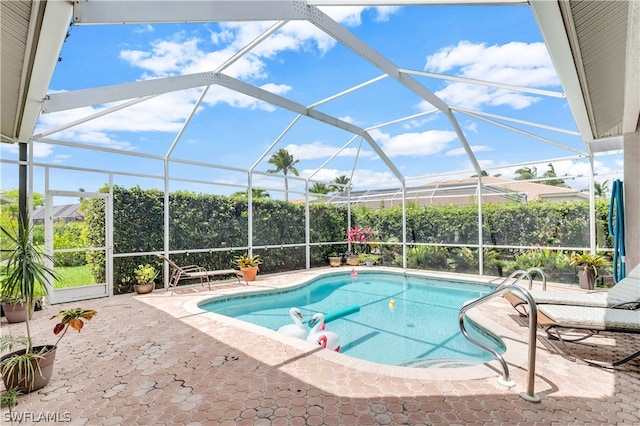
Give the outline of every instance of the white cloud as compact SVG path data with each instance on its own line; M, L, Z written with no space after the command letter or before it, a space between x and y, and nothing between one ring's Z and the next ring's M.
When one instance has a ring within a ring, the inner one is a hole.
M47 157L53 153L53 146L48 144L34 143L33 154L35 158L43 158ZM19 155L19 145L17 144L0 143L0 152L6 152L16 156Z
M461 41L455 46L448 46L427 57L424 70L442 73L449 73L469 78L528 87L558 87L559 83L544 43L539 42L533 43L512 42L502 45L488 46L484 43L472 43L468 41ZM456 82L447 84L445 88L434 93L452 105L469 108L478 108L484 105L508 105L515 109L521 109L539 101L539 98L520 92L516 92L484 86Z
M457 135L451 131L431 130L423 132L407 133L391 136L389 134L381 132L378 128L370 132L371 136L379 143L384 151L389 157L406 156L424 156L438 153L446 149L449 143L456 139Z
M300 145L290 144L285 147L296 159L303 160L307 160L324 158L328 158L336 154L340 148L324 144L323 142L312 142L314 143ZM338 157L355 157L358 149L357 147L347 147L338 154ZM371 151L365 150L361 150L359 156L362 157L373 157L376 155Z
M361 24L362 20L362 14L368 9L372 11L375 15L373 19L377 22L383 22L388 20L391 15L398 11L399 7L395 6L387 6L368 8L370 7L354 6L341 6L337 7L333 6L318 7L320 9L334 20L348 26L357 26Z
M455 156L466 155L466 150L462 147L458 148L457 148L447 151L446 156ZM484 145L473 145L472 144L471 149L474 153L486 151L493 151L494 149L488 146Z

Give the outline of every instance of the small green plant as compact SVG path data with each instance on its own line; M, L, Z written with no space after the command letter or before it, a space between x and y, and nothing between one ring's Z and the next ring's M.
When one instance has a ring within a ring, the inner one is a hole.
M241 255L234 258L235 265L239 268L246 268L255 267L263 263L259 255L255 255L251 256L247 255Z
M360 253L358 256L359 261L363 263L364 263L368 261L375 263L379 261L381 255L369 253Z
M10 413L13 407L17 405L18 401L18 398L23 392L16 388L11 388L3 392L0 398L0 406L3 408L8 408Z
M607 259L604 255L597 253L593 254L588 251L584 251L583 253L576 253L574 252L571 256L571 265L578 267L582 267L586 271L592 270L596 278L598 275L598 268L605 267L609 263Z
M148 264L140 264L134 271L134 275L138 285L150 284L154 282L158 275L159 274L152 265Z

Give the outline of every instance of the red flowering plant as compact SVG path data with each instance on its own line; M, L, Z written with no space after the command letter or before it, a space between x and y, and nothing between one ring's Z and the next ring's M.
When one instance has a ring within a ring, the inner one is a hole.
M364 228L355 226L347 231L347 236L346 240L348 243L348 248L349 252L355 254L362 253L366 253L369 248L368 243L371 236L372 232L371 228Z
M81 308L75 308L62 311L51 317L51 319L60 318L58 323L55 326L53 331L55 335L59 335L56 346L66 333L69 327L71 327L79 332L81 331L84 326L84 321L89 321L98 313L94 310L85 310Z

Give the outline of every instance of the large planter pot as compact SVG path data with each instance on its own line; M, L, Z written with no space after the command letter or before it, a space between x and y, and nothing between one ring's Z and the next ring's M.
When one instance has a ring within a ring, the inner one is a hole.
M580 286L580 288L588 290L593 290L595 287L595 275L594 271L590 269L586 270L582 268L578 271L578 275Z
M346 257L346 264L350 266L358 266L360 263L359 259L357 255L350 255Z
M327 259L329 259L329 263L331 267L339 267L341 264L341 257L337 256L331 256Z
M155 287L155 283L149 283L145 284L134 284L134 288L137 294L146 294L152 292Z
M27 317L27 303L2 303L2 307L4 314L6 318L9 323L17 323L26 321Z
M16 388L25 393L29 393L40 389L47 385L53 373L54 362L56 353L56 346L50 345L45 346L38 346L33 348L34 352L38 353L45 349L44 358L30 359L31 369L36 376L32 380L24 374L25 369L18 366L10 371L5 367L4 363L7 358L18 355L24 355L26 351L25 349L2 356L2 378L5 385L6 389Z
M240 268L241 271L246 281L255 281L259 268L260 267L257 266L253 267L248 267Z

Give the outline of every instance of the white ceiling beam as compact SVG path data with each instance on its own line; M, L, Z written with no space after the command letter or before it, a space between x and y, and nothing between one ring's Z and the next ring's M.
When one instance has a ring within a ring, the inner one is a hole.
M400 69L401 72L405 72L413 75L417 75L439 79L459 82L477 85L481 85L491 87L505 89L510 91L514 91L534 94L559 98L565 98L564 93L560 92L541 89L531 88L509 84L488 81L456 76L452 76L441 74L409 69Z
M73 17L75 25L94 24L108 24L173 23L243 21L272 21L301 19L300 9L304 2L284 1L213 0L203 1L199 0L193 1L188 0L178 1L155 0L105 1L92 1L83 0L74 2Z
M34 41L35 53L33 60L32 74L28 77L24 109L22 113L17 135L18 140L26 141L32 137L36 124L41 112L42 104L48 89L64 41L67 33L73 11L71 2L63 1L48 1L45 5L45 9L42 23Z
M469 6L479 5L483 6L490 5L525 5L529 2L526 0L310 0L306 3L316 6L395 6L408 5L451 6L453 5L458 6L471 5Z
M66 92L51 93L47 95L43 103L43 112L48 113L68 110L87 106L96 105L154 95L159 95L164 93L209 85L213 82L215 73L211 72L200 73L141 81Z
M576 71L576 67L560 9L557 1L533 0L529 4L539 27L557 74L561 82L579 131L587 149L589 149L588 142L594 140L594 135L586 107L586 101L583 95L579 78Z

